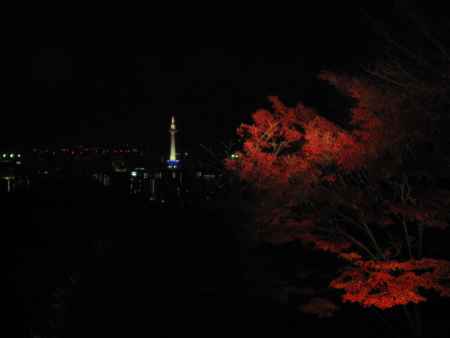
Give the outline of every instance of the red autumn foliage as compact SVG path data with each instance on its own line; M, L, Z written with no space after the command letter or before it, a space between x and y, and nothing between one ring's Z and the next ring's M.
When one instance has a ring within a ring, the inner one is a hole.
M356 170L366 165L368 161L377 157L387 145L385 141L388 132L375 111L367 101L377 102L373 88L368 88L359 81L354 79L348 79L344 86L334 75L323 73L320 77L340 87L341 91L355 99L357 104L352 110L351 131L345 130L318 114L314 109L307 107L300 103L295 107L287 107L276 97L269 98L272 103L273 111L259 110L253 114L253 124L244 124L239 127L237 132L239 136L245 140L244 145L240 153L240 161L227 160L226 164L229 169L236 170L242 179L253 182L261 188L266 188L272 185L280 185L287 184L291 178L301 176L305 185L317 183L320 179L330 180L333 176L326 176L321 168L333 164L344 170ZM400 134L392 130L392 135L399 139ZM394 138L390 137L389 146L393 146ZM376 108L380 106L379 101Z
M450 262L442 260L427 259L401 262L364 261L360 260L356 262L355 266L346 271L337 278L331 282L330 286L337 289L341 289L345 291L343 298L344 302L356 302L361 304L366 307L373 306L377 307L381 309L385 309L400 305L423 302L427 299L419 293L419 289L432 290L437 292L442 296L450 296L450 287L449 283L450 267Z
M288 107L275 97L270 98L273 111L260 110L253 114L253 124L242 124L237 133L244 142L238 158L226 160L226 166L243 180L253 184L258 194L260 203L257 208L258 235L263 239L278 243L297 240L310 244L317 249L335 254L351 266L329 285L334 288L344 290L343 300L384 309L403 304L421 302L425 300L420 290L433 290L442 296L450 296L448 282L450 271L448 261L422 258L423 225L443 229L449 223L450 193L425 185L415 188L406 178L415 174L408 172L411 163L404 164L405 150L422 141L426 132L422 132L416 118L403 109L402 97L384 91L362 80L330 73L321 73L320 78L333 84L341 93L355 100L348 128L344 128L323 117L316 111L300 103L294 107Z

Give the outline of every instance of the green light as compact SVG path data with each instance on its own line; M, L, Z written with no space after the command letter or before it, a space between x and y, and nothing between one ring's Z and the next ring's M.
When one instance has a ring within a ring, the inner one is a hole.
M3 158L7 158L5 157L7 156L4 152L2 156Z
M14 158L15 154L11 153L10 156L10 158Z

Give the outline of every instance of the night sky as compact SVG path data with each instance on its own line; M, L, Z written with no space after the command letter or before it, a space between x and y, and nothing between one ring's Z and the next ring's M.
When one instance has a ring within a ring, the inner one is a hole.
M320 1L294 11L267 8L263 13L242 13L236 9L222 16L220 8L211 14L184 15L164 12L159 19L155 12L137 28L123 29L125 22L118 23L116 28L107 25L92 31L81 32L53 39L35 38L32 50L32 81L29 111L14 115L6 134L7 143L17 145L82 143L101 144L139 143L157 151L165 151L168 143L168 127L170 115L176 115L180 142L186 150L201 144L212 145L231 141L239 124L248 120L255 109L267 106L267 95L278 95L287 103L292 105L301 100L330 109L330 103L315 76L322 69L341 71L358 71L374 59L382 46L359 8L341 5L329 6L327 1ZM366 8L372 15L385 17L395 9L392 4L382 7Z

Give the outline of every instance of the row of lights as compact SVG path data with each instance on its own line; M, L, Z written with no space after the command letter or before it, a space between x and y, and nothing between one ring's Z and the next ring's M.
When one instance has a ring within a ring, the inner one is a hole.
M21 158L22 155L21 154L17 154L11 153L9 154L3 153L2 156L3 159L5 159L9 157L9 158L14 159L15 157L20 158Z
M102 150L92 150L94 151L88 150L82 150L74 149L76 150L67 149L63 149L62 152L71 155L81 155L88 154L92 152L94 152L98 154L110 154L108 153L115 154L124 154L135 153L139 153L139 150L135 149L130 150L128 149L122 150L124 149ZM53 154L55 154L54 151Z

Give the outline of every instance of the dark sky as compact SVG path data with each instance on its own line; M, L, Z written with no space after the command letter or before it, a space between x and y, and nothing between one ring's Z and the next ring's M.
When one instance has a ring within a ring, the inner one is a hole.
M35 39L32 49L32 80L29 111L15 115L7 132L8 144L62 143L141 143L158 151L167 148L169 119L171 114L176 115L180 139L185 148L195 147L198 143L211 144L230 140L234 135L236 127L243 121L247 121L255 109L267 105L267 95L277 95L290 104L310 98L320 100L316 93L318 84L314 79L320 69L345 70L356 70L371 60L381 46L362 15L360 9L342 5L329 6L327 1L319 1L315 4L290 13L286 8L283 16L267 11L264 16L254 13L241 16L235 14L186 16L181 20L175 17L159 21L149 19L149 23L134 29L110 29L109 26L53 40ZM369 9L376 16L391 7ZM120 27L127 25L121 22Z

